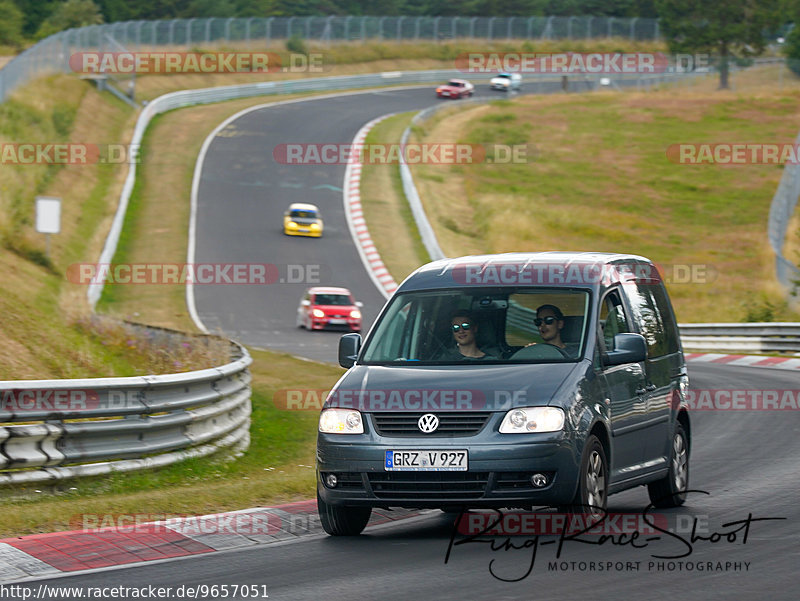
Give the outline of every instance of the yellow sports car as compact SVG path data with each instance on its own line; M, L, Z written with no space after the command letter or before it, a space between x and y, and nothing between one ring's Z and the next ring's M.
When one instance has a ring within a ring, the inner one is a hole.
M321 237L323 232L323 223L317 206L312 204L302 203L292 203L284 214L284 231L285 235L300 236Z

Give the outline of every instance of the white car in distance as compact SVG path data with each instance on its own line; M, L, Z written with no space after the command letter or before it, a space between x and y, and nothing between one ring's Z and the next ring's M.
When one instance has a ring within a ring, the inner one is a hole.
M510 91L519 90L521 86L521 75L518 73L501 73L490 80L490 88L493 90Z

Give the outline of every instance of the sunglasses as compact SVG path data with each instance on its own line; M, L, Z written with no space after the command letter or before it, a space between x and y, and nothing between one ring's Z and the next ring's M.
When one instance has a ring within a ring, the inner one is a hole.
M458 324L454 324L451 326L453 332L457 332L461 330L462 328L465 332L466 331L470 330L472 326L470 323L464 323Z
M537 327L542 325L542 323L549 325L555 324L554 323L559 320L553 316L549 316L544 318L535 318L534 323Z

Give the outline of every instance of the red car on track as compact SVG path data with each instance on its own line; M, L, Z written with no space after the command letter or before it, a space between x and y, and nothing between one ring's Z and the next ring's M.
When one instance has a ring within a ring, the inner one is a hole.
M306 291L298 307L296 325L301 328L312 330L323 329L327 327L348 329L353 332L361 332L361 309L363 303L355 301L351 292L347 288L333 287L312 287Z
M455 99L462 98L466 96L472 96L474 92L474 85L465 80L455 79L451 79L448 83L437 87L436 92L438 98L451 98Z

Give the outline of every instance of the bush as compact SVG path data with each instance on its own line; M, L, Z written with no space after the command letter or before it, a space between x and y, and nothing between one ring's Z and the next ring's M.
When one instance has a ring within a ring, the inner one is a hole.
M784 49L787 59L787 64L789 67L795 74L800 75L800 28L796 27L791 31L786 38Z
M293 34L286 42L287 51L298 54L308 55L308 50L305 43L301 37L297 34Z

